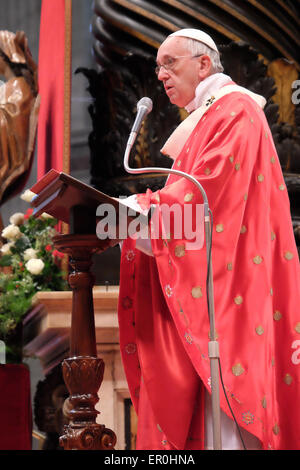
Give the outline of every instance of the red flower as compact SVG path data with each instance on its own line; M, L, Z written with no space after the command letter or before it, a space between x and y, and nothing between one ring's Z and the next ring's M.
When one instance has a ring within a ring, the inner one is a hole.
M24 219L28 219L32 214L33 213L33 209L31 208L27 209L27 210L24 216Z
M55 249L54 251L53 249L52 256L62 259L64 256L64 254Z
M45 246L45 250L48 251L52 251L52 246L53 245L49 244Z

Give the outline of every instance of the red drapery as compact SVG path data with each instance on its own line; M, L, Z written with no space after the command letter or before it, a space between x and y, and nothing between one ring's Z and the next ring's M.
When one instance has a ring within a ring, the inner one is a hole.
M69 145L70 123L70 97L71 39L71 0L43 0L41 12L39 48L39 70L38 74L39 84L39 93L41 97L41 103L39 115L37 148L38 146L38 161L37 178L39 179L52 168L69 173Z
M28 368L22 364L8 364L4 365L0 365L0 388L1 392L0 407L0 450L31 450L32 434L32 420L31 405L30 382L30 374Z

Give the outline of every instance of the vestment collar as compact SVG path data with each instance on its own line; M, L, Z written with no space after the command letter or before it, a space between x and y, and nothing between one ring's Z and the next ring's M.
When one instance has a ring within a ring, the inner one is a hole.
M230 76L226 75L222 73L216 73L209 76L204 80L199 83L195 91L195 97L185 108L188 113L190 113L197 109L211 97L217 90L226 85L233 82Z

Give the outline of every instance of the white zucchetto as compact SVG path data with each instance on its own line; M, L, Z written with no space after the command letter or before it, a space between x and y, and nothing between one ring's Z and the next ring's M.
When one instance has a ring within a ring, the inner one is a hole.
M206 45L216 52L218 52L217 46L216 45L212 38L206 33L197 29L188 28L184 29L178 30L175 32L170 34L168 37L173 37L177 36L180 37L184 37L196 40Z

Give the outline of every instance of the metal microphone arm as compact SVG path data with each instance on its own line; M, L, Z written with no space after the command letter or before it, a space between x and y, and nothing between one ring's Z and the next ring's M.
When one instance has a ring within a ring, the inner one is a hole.
M137 132L135 131L130 134L125 151L124 158L124 167L127 172L133 174L149 173L172 174L184 177L196 185L202 195L204 202L204 222L205 230L206 252L208 267L208 304L210 328L210 340L208 346L208 352L210 360L211 380L211 390L213 426L213 444L214 450L222 450L221 429L220 402L219 387L219 345L216 338L214 302L212 265L211 252L211 225L210 220L208 198L201 184L192 176L179 170L155 167L147 167L135 169L131 168L128 163L131 150L137 136Z

